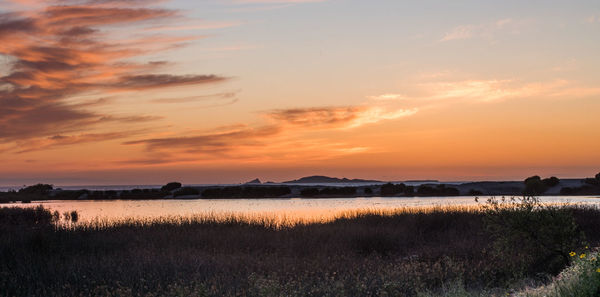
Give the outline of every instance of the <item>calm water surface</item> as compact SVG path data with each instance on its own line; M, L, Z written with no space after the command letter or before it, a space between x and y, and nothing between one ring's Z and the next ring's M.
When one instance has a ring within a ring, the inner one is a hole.
M347 211L371 209L376 210L389 210L406 207L422 207L456 205L477 205L473 197L420 197L416 198L394 197L310 199L302 198L280 199L237 199L153 200L67 201L45 201L28 204L15 203L11 204L0 204L0 207L7 206L30 207L41 205L47 208L61 212L76 210L80 215L80 220L84 221L105 220L117 220L131 218L153 218L173 216L186 216L199 215L220 216L237 215L256 218L265 217L278 220L309 221L327 220ZM541 198L543 202L552 203L576 203L600 205L600 197L594 196L547 196ZM480 202L484 203L488 197L479 197Z

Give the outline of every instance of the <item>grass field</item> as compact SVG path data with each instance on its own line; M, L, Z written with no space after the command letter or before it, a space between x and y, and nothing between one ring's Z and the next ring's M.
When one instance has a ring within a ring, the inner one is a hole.
M0 296L441 296L478 296L515 294L524 287L547 283L553 276L574 262L574 258L562 259L565 251L583 252L586 246L600 246L600 209L594 207L572 206L535 207L528 209L526 205L516 204L493 208L460 207L408 209L380 212L366 210L347 213L331 222L284 224L267 219L256 220L240 217L176 217L151 220L127 220L116 222L74 223L55 216L46 209L0 208ZM543 227L531 222L543 222Z

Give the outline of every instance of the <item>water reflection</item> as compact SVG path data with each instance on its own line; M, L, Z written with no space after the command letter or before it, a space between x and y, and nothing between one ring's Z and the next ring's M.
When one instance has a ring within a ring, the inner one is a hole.
M140 219L179 216L187 217L196 215L203 216L223 217L233 215L253 219L264 219L291 222L299 222L326 221L345 213L360 210L390 210L409 207L424 207L458 205L471 206L477 205L473 197L390 197L376 198L349 198L315 199L296 198L288 199L233 199L165 200L121 200L99 201L50 201L36 202L29 204L0 204L0 206L8 206L31 207L41 205L54 211L64 212L75 210L80 214L80 221L89 222L98 220L109 221L128 219ZM579 203L600 205L600 197L586 196L549 196L540 198L545 203ZM489 197L480 197L479 201L484 202Z

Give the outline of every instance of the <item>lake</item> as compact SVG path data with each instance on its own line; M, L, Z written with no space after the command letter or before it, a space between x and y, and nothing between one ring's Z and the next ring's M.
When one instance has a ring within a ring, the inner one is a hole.
M34 207L38 205L63 213L67 211L75 210L79 213L81 221L88 222L98 220L106 220L111 221L132 218L155 218L173 216L191 216L195 215L214 216L221 216L236 215L251 218L269 218L277 220L296 221L322 221L331 219L345 212L357 210L389 210L408 207L424 207L458 205L478 205L472 196L466 197L386 197L310 199L306 198L270 199L204 199L182 200L175 199L155 200L118 200L96 201L87 200L69 201L35 201L29 204L14 203L6 204L0 204L0 207ZM545 196L540 199L546 203L575 203L600 205L600 196ZM488 197L484 196L479 198L480 203L484 203Z

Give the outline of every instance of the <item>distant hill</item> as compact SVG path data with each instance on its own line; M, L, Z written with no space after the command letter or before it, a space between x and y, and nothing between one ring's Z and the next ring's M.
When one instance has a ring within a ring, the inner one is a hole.
M282 182L285 183L293 183L291 184L298 183L379 183L382 181L373 180L355 179L339 178L323 176L310 176L306 177L295 180Z
M261 184L261 181L257 178L248 182L245 183L247 184Z

